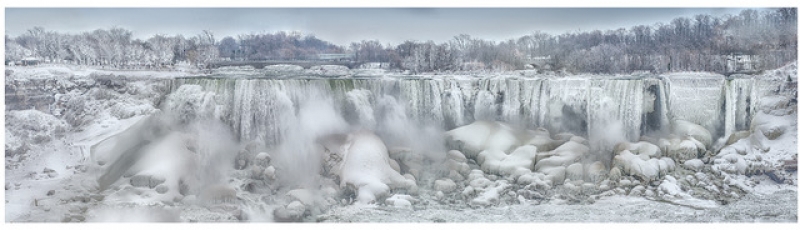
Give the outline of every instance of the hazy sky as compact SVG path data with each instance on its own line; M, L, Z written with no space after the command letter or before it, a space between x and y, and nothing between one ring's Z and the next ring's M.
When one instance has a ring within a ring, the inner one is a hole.
M5 8L5 32L12 36L16 36L35 26L41 26L48 30L71 33L89 31L100 28L106 29L117 26L132 30L135 37L145 39L155 34L182 34L188 38L206 29L213 31L219 41L224 37L253 32L300 31L305 34L315 34L318 38L342 45L355 41L377 39L384 43L398 44L405 40L432 41L441 42L463 33L479 38L497 40L516 38L538 30L553 34L558 34L571 31L604 30L637 25L651 25L659 22L668 23L675 17L702 14L718 16L726 14L739 14L740 8Z

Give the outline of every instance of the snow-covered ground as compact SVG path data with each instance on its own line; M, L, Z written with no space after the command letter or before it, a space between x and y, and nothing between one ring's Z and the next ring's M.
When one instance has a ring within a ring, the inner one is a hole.
M64 66L8 67L13 73L5 80L21 90L28 81L56 79L55 87L42 88L55 96L49 111L27 110L5 111L5 222L84 222L120 221L151 222L286 221L351 222L797 222L797 114L795 93L761 99L749 128L715 141L697 124L675 122L674 135L648 141L615 145L615 160L606 165L589 151L587 139L570 134L551 134L545 129L527 130L496 122L480 122L446 132L448 149L436 154L405 146L394 146L369 131L343 128L345 121L322 101L299 109L297 118L284 118L295 131L285 143L295 144L272 147L254 142L240 143L222 122L220 100L225 97L187 84L164 96L165 84L170 78L197 74L185 71L111 71ZM767 73L773 75L796 80L796 65ZM338 67L322 66L308 71L321 74L353 72ZM239 74L253 70L245 68L229 68L213 74ZM278 66L266 71L299 71L296 67ZM108 75L127 77L121 82L106 82ZM383 74L384 70L355 70L365 74ZM392 119L406 119L402 113ZM406 135L426 135L409 131ZM418 142L420 137L404 137Z

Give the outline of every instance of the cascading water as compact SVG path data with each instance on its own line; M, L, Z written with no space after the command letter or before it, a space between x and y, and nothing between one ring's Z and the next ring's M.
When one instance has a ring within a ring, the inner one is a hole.
M323 98L330 98L337 113L342 115L349 123L371 129L376 129L385 114L387 96L396 101L412 125L432 127L448 130L479 120L497 120L529 129L544 127L554 134L564 132L588 136L590 140L611 139L615 141L637 141L644 135L661 135L669 132L669 122L680 119L699 124L712 132L713 136L720 137L746 128L758 99L774 93L780 88L781 82L768 79L739 78L726 80L722 75L689 75L671 74L663 77L615 77L579 76L564 78L547 77L529 78L514 76L482 78L440 76L435 78L307 79L236 79L223 76L216 78L187 78L174 80L173 89L185 84L197 84L217 94L220 106L216 112L231 127L241 140L258 140L269 146L279 144L286 133L286 125L295 118L301 102L313 92ZM594 146L595 150L604 151L610 147Z

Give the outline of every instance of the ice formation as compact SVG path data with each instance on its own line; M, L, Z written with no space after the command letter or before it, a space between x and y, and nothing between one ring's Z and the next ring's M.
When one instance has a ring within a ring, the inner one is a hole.
M143 219L177 221L323 221L340 211L381 210L403 213L439 208L486 210L502 207L575 204L588 205L618 196L641 197L698 209L714 209L738 200L767 186L796 185L796 86L784 77L726 77L710 74L676 73L659 76L570 76L566 77L505 75L487 76L350 76L352 71L329 65L301 71L294 66L277 66L264 69L284 79L252 77L262 70L244 69L217 71L235 76L214 76L168 79L161 82L117 81L113 78L67 79L49 83L56 96L48 106L51 113L34 110L10 110L6 116L7 170L21 168L30 174L14 173L12 179L39 181L42 193L25 197L17 190L27 185L6 182L7 200L15 199L10 207L23 207L22 202L34 203L35 211L13 208L7 220L94 221L117 220L101 213L98 205ZM38 90L32 80L11 79L13 95L25 100L24 92ZM131 205L172 207L158 218L127 207ZM44 161L41 154L56 148L76 155ZM41 109L43 101L20 101ZM61 184L48 183L49 179L66 180ZM46 212L65 214L48 218ZM299 72L310 76L290 75Z

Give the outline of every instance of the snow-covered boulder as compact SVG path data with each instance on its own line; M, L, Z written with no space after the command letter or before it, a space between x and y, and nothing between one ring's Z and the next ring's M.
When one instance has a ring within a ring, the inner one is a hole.
M672 145L670 146L669 151L667 155L672 158L681 163L693 159L697 159L698 155L701 150L696 143L690 140L684 140L680 141L671 141Z
M385 204L388 205L398 208L407 209L413 209L413 204L415 204L419 202L419 200L409 195L401 194L395 194L385 200Z
M627 150L624 150L613 158L613 163L614 167L619 169L622 175L629 175L637 177L645 182L648 182L656 179L674 170L676 163L669 158L651 158L646 155L636 155Z
M286 205L273 210L273 217L276 221L281 222L297 222L301 221L304 214L306 212L305 205L298 201L294 201Z
M507 181L503 180L499 180L489 186L480 194L475 198L468 203L472 206L484 207L496 204L500 201L501 197L500 196L506 193L511 186Z
M661 149L656 145L648 142L641 141L636 143L624 142L618 143L615 147L614 154L618 154L624 150L628 150L633 154L642 156L646 156L649 158L660 158L662 155Z
M348 135L344 150L344 158L341 165L341 187L351 186L355 188L357 195L356 199L358 203L366 204L375 202L379 197L387 197L390 191L397 188L412 189L416 187L415 181L407 179L391 168L389 161L390 159L386 147L381 139L371 131L361 130Z
M768 96L759 98L757 107L758 111L771 115L780 116L791 114L796 108L790 107L791 102L791 98L781 95L774 95L772 96Z
M583 180L584 173L583 170L583 164L579 163L575 163L570 165L566 168L566 179L573 181Z
M713 142L711 133L705 128L699 125L683 120L675 120L672 124L672 133L679 137L692 137L696 140L703 144L704 146L708 147L712 146Z
M546 185L553 186L563 184L565 179L566 179L566 167L564 166L557 166L555 167L545 167L538 170L536 171L544 174L544 182L548 184Z
M760 111L753 117L750 126L750 131L752 134L756 134L756 131L760 131L767 139L772 140L776 139L789 129L788 124L781 122L774 122L781 119L777 116L773 115Z
M551 151L547 152L543 152L536 155L535 167L535 171L540 171L546 168L557 167L565 167L577 162L580 162L583 158L589 152L589 148L585 145L575 141L569 141Z
M390 167L393 159L398 165L397 166L401 168L402 171L397 172L403 172L409 174L414 177L420 177L423 170L425 170L424 165L425 158L422 153L413 150L409 148L396 147L388 150L389 155L390 159Z
M603 163L599 161L596 161L588 166L585 177L589 182L593 182L598 183L604 180L608 177L608 171Z
M481 151L478 155L477 162L486 173L497 174L506 176L511 175L520 175L531 171L537 151L536 147L531 145L525 145L516 149L508 155L502 151L493 149Z
M554 149L563 144L571 138L571 136L567 137L562 136L556 140L550 138L549 132L545 129L540 127L527 133L532 137L525 142L526 145L531 145L536 146L538 151L541 152L550 151Z
M453 149L458 149L469 158L476 158L479 153L484 150L498 150L504 152L512 150L513 148L522 144L522 140L518 139L519 133L509 125L501 122L485 121L476 121L471 124L454 129L446 132L448 144Z
M448 193L454 191L457 187L457 186L454 181L453 181L449 179L445 179L441 180L436 180L434 183L434 189L437 191L443 191L441 192Z
M684 168L689 169L693 171L699 171L703 168L704 164L702 160L698 159L693 159L691 160L685 161L683 164Z

